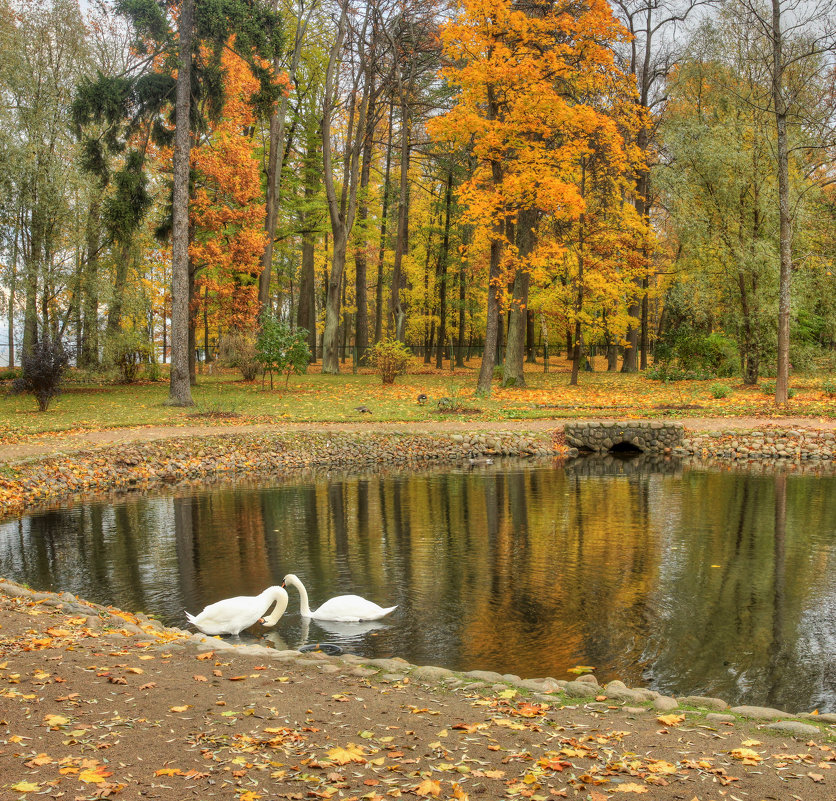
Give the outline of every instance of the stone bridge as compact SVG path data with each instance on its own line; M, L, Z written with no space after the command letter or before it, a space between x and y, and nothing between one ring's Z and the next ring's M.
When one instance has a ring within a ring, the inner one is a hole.
M634 421L588 421L566 422L564 428L567 444L580 450L597 452L620 451L638 451L652 453L668 453L682 444L684 429L681 423L662 421Z

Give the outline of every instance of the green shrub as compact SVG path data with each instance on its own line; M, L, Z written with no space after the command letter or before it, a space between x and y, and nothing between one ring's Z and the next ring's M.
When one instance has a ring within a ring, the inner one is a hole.
M710 386L710 391L713 398L718 399L722 399L727 397L732 394L732 390L727 384L715 383Z
M22 373L20 369L16 368L7 368L3 369L0 369L0 381L12 381L20 377Z
M829 376L823 380L822 385L822 392L829 397L836 397L836 380Z
M107 342L104 351L105 361L113 365L119 371L121 383L132 384L137 380L142 364L147 361L151 353L151 347L145 335L135 330L125 330L117 333Z
M776 391L776 383L773 381L764 381L759 384L759 387L762 393L768 396L774 396Z
M381 375L383 384L393 384L396 376L404 374L411 358L411 353L404 343L394 339L386 339L375 344L370 350L370 362L377 373Z
M269 372L271 390L273 386L273 371L286 375L286 387L287 387L291 373L302 374L307 370L311 355L307 344L308 330L301 328L293 331L289 326L272 315L267 315L262 318L261 327L255 345L256 359L261 366L264 375Z
M26 352L21 357L22 375L14 381L12 389L15 393L30 393L35 397L40 411L45 412L53 398L59 394L63 377L70 358L59 339L54 341L45 335Z
M152 382L158 382L162 380L162 370L160 364L154 360L145 364L144 374L147 379Z
M674 350L677 360L684 369L701 373L712 374L718 377L729 377L735 375L739 369L739 354L735 343L718 332L707 335L692 332L689 336L684 336L675 343Z

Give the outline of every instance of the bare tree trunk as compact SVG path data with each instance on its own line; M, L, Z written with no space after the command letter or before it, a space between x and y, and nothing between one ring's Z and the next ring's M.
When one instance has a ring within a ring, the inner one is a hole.
M182 0L179 23L179 65L176 85L174 162L173 167L172 286L172 358L170 376L170 391L168 404L178 406L193 406L189 376L189 256L188 252L189 236L189 175L191 139L190 122L191 66L194 8L194 0Z
M458 276L459 301L458 320L458 333L455 363L457 367L464 367L465 331L465 323L466 289L465 266L464 260L461 260Z

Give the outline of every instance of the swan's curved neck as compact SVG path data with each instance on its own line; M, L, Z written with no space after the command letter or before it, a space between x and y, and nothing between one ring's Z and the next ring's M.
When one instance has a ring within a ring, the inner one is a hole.
M275 601L275 607L271 615L265 619L264 623L268 626L275 625L284 613L288 604L288 595L282 587L276 586L266 589L262 595L268 596L268 602L264 609L265 613Z
M311 613L308 596L306 589L300 580L295 576L289 577L286 582L292 584L298 590L300 597L300 614L305 617L310 617Z

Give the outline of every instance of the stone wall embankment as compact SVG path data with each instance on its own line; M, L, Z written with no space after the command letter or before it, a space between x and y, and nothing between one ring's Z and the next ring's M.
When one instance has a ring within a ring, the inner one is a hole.
M699 457L739 461L772 460L803 462L830 462L836 459L836 432L801 428L784 428L776 426L767 426L761 429L743 432L723 431L688 433L674 453Z
M537 433L513 431L484 434L310 433L280 433L176 438L55 456L51 458L15 464L0 479L0 517L59 501L78 500L96 493L126 492L224 479L259 478L306 469L366 468L412 466L441 461L453 462L496 455L530 456L555 454L565 450L547 431Z

